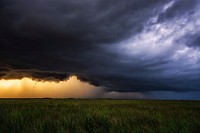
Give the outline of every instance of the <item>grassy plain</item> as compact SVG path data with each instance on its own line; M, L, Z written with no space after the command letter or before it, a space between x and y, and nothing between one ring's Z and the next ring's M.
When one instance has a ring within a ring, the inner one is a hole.
M105 100L64 99L0 99L0 133L47 133L105 133L109 132L114 133L143 133L147 132L158 133L200 133L200 101L170 101L148 100Z

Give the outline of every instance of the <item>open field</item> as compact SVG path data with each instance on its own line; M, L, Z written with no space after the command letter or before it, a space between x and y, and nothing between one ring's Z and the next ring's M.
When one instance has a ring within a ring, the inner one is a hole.
M173 133L177 133L181 132L186 133L190 132L192 133L196 133L200 132L200 101L168 101L146 100L89 100L67 99L0 99L0 133L14 132L31 133L53 133L57 132L64 133L78 133L95 132L104 133L108 132L117 133L140 133L144 132Z

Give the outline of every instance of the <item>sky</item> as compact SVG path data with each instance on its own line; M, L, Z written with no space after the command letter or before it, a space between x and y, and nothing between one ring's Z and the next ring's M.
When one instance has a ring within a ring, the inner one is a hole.
M44 97L73 98L104 98L137 99L186 99L195 100L200 99L200 0L108 0L19 0L0 0L0 97Z

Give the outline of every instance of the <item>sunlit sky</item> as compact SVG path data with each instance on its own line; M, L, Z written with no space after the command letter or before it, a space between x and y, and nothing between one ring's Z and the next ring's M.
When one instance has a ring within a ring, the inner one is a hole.
M94 97L102 90L99 88L80 81L74 76L73 76L69 78L69 80L57 82L39 81L35 81L29 78L18 79L12 80L3 80L5 79L0 80L0 97L5 98L38 98L36 97L43 98L85 98Z

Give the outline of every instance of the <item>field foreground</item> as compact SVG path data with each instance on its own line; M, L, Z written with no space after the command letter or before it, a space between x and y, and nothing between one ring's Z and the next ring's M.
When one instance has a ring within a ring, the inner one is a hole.
M94 132L105 133L109 132L114 133L141 133L145 132L160 133L177 133L181 132L186 133L196 133L200 132L200 101L171 101L137 100L89 100L67 99L0 99L0 133L14 132L27 133L57 133L55 132L64 133L92 133Z

